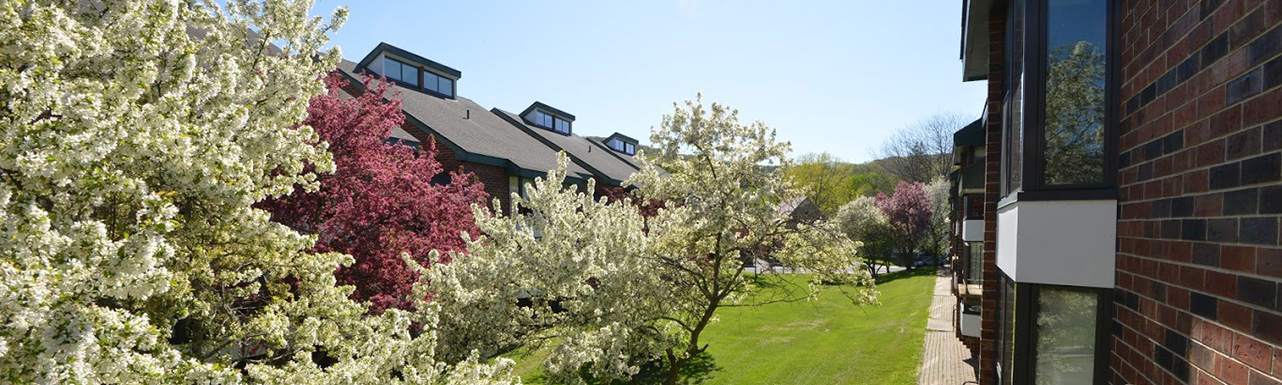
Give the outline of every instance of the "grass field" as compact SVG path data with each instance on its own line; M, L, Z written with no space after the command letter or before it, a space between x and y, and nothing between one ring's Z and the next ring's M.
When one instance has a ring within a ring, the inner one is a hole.
M854 306L833 288L813 302L778 303L759 307L727 308L718 311L720 322L711 325L702 338L711 345L694 372L685 382L711 385L734 384L914 384L921 357L926 323L933 290L934 276L932 271L920 270L881 275L881 306ZM538 371L543 355L537 353L522 357L518 371L527 383L543 383Z

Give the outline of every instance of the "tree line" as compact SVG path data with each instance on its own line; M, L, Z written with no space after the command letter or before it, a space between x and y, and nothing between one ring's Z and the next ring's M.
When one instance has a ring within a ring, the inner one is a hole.
M898 265L910 268L922 262L917 259L919 252L936 264L946 251L951 208L948 175L953 169L952 159L953 133L970 122L965 115L958 113L938 113L895 131L873 154L879 158L863 165L844 162L828 153L808 154L799 157L797 165L785 173L802 188L806 196L827 216L834 219L847 235L862 242L861 253L867 268L874 277L885 267Z

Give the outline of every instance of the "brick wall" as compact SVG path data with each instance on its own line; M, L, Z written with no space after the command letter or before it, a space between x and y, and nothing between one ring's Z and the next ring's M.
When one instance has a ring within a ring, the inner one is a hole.
M1006 15L1004 8L993 10L989 23L989 70L988 83L985 169L983 249L982 258L981 340L979 345L978 380L980 384L996 384L997 376L996 372L998 325L998 294L1000 287L996 257L997 235L997 203L1001 197L1000 187L1002 128L1002 104L1004 93L1004 46Z
M1111 365L1113 384L1278 384L1282 373L1282 260L1279 236L1279 218L1282 214L1282 77L1282 0L1204 0L1125 0L1121 17L1120 66L1119 208L1117 266Z

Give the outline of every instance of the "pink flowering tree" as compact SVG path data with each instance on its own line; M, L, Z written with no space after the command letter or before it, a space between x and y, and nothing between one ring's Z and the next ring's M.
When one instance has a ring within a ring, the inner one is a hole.
M919 182L907 182L901 181L896 187L891 197L881 192L877 195L875 203L885 216L890 226L890 236L892 245L899 257L902 264L911 268L913 254L928 235L931 228L931 199L924 185Z
M436 160L434 142L420 148L385 142L392 128L401 126L404 120L398 100L383 100L388 86L369 77L363 80L365 92L351 98L341 89L348 83L335 73L326 78L328 93L311 99L305 123L315 129L333 157L335 173L319 177L320 189L310 192L298 189L291 195L262 203L277 221L304 233L318 235L315 251L347 253L354 257L355 263L335 272L339 284L355 286L351 299L369 302L371 312L380 313L389 308L409 309L415 300L409 296L418 274L404 263L401 254L406 253L421 264L447 263L451 251L464 251L462 233L479 236L470 205L484 202L486 196L481 185L470 175L455 171L447 174ZM431 250L441 250L439 261L430 259ZM449 183L433 183L433 176L440 180Z

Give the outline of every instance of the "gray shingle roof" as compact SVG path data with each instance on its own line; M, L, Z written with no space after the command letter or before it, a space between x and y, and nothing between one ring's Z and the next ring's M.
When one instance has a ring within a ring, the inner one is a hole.
M617 154L599 142L583 137L572 135L564 135L527 124L521 117L514 113L495 108L492 112L503 117L515 127L519 127L531 136L539 138L556 149L563 150L583 164L590 170L598 172L606 184L619 185L639 169L630 162L624 160L622 154Z
M448 145L452 145L466 154L460 154L461 160L523 169L526 175L540 175L557 167L557 152L487 110L471 100L463 97L452 99L441 98L393 84L386 97L400 99L408 121L422 124L417 126L426 126L428 133L436 134L439 140ZM568 166L568 176L583 179L594 175L589 171L573 163ZM338 67L354 79L362 78L356 72L357 63L343 60Z

